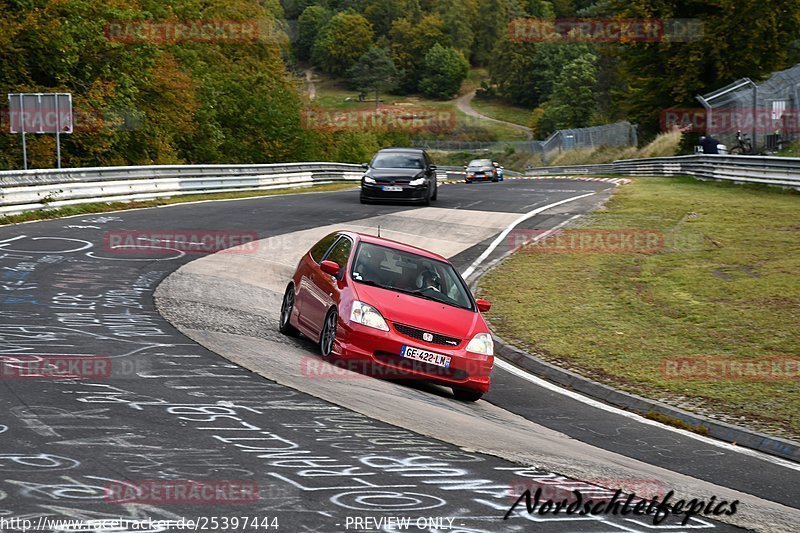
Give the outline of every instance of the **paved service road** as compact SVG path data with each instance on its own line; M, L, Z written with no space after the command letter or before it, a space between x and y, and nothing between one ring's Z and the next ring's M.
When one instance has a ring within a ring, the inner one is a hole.
M426 531L648 531L677 525L673 518L655 527L650 519L604 515L591 517L515 514L505 523L502 518L523 485L577 488L575 478L609 486L633 480L633 487L665 488L721 498L741 496L737 524L789 531L797 521L797 471L585 406L498 370L487 401L461 405L437 387L411 386L374 380L310 379L300 371L302 361L313 361L313 349L303 340L288 342L275 334L276 299L272 289L292 262L283 256L328 226L375 224L446 251L462 269L473 262L500 229L534 208L595 191L599 193L528 220L524 227L548 229L602 202L608 183L559 180L510 180L501 184L445 185L435 208L359 205L354 191L204 203L79 217L0 228L0 352L5 362L0 401L0 518L145 519L232 517L254 518L276 517L282 531L376 530L362 520L393 516L431 519L422 523ZM125 254L108 246L110 232L178 230L255 231L264 242L258 253L263 267L249 271L247 283L230 275L255 257L224 253L192 262L201 255L159 252ZM233 504L218 498L203 505L170 500L162 493L135 504L108 501L109 489L142 487L154 480L256 483L261 493L258 501ZM79 378L25 377L8 368L29 369L32 361L46 357L79 358L97 362ZM732 526L700 517L677 529L733 530ZM183 335L156 311L153 294L158 284L183 265L159 290L163 314L190 336ZM547 453L525 448L538 437ZM234 364L204 347L241 360ZM364 400L386 408L378 414ZM508 443L495 451L491 441ZM398 530L382 522L380 531ZM151 525L150 531L175 530ZM572 469L564 459L574 455Z

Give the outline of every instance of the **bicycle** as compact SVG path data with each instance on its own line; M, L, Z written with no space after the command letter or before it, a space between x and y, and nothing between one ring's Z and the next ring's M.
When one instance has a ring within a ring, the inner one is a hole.
M742 134L741 130L737 130L736 144L729 148L728 153L732 155L747 155L753 153L753 148L752 143L746 134Z

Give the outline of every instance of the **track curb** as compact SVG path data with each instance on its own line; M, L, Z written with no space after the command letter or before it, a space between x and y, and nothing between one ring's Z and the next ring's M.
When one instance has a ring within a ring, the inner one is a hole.
M663 403L619 390L607 385L593 381L580 375L542 360L525 351L510 345L493 333L496 346L495 355L539 377L554 383L562 387L625 410L645 416L656 413L677 419L696 428L707 428L707 436L730 443L800 463L800 443L768 435L704 417Z

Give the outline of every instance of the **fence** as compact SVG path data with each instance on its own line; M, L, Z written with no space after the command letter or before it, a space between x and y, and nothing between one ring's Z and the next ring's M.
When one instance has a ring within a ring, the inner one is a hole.
M489 152L504 152L512 149L518 152L541 153L542 149L541 145L541 141L501 141L491 142L469 141L450 141L428 140L415 140L411 142L413 146L429 150L442 151L453 151L476 152L484 151Z
M747 78L740 79L726 86L696 98L706 110L705 125L705 132L728 146L734 145L736 140L736 131L740 130L751 137L753 148L765 146L770 147L769 137L780 133L782 141L791 141L798 137L797 118L800 101L800 64L788 69L774 73L770 78L758 84Z
M488 142L418 140L413 141L413 145L431 150L450 151L487 151L498 152L512 149L517 152L540 153L545 163L557 154L567 150L597 148L601 146L635 146L639 143L635 126L628 122L617 123L583 128L559 130L543 141Z
M694 155L671 157L623 160L614 161L612 164L530 168L526 169L526 174L545 174L549 175L566 174L618 174L630 176L670 176L685 175L701 179L733 181L743 183L758 183L800 189L800 158L718 155Z

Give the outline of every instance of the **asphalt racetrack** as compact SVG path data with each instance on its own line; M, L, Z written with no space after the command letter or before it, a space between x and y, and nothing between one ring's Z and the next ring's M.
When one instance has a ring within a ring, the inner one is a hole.
M448 255L459 270L480 272L510 250L504 241L484 253L502 231L538 208L563 202L520 223L517 228L543 230L564 224L605 202L616 184L597 181L547 179L443 185L433 207L359 205L357 190L186 204L0 227L0 354L6 361L58 356L111 362L106 371L69 379L4 375L0 385L0 531L6 519L127 520L115 528L78 529L46 523L41 531L178 531L177 526L133 527L136 520L218 519L214 531L233 530L231 517L250 518L249 531L403 531L390 517L409 517L412 531L731 531L735 530L796 531L800 520L799 465L692 435L594 405L539 384L522 373L495 367L491 392L474 404L455 402L449 390L431 385L384 381L356 375L326 373L311 341L281 337L276 327L282 292L300 255L321 236L339 227L373 231ZM657 525L645 516L527 514L522 504L506 521L504 516L524 486L548 487L546 494L577 488L599 497L620 488L674 490L678 497L741 501L735 516L692 517L683 527L675 516ZM124 250L110 246L109 235L184 232L256 232L259 239L255 252L208 255L155 249ZM257 485L259 496L248 501L200 503L155 498L138 502L109 499L109 487L137 486L156 480L200 480Z

